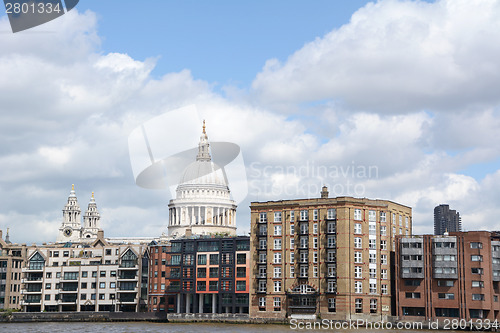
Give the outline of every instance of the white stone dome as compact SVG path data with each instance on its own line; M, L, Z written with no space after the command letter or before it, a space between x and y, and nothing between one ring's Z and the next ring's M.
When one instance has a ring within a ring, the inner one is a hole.
M228 183L224 171L218 165L214 163L210 160L197 160L186 167L186 168L180 180L179 186L184 185L211 185L222 186L226 188L228 187Z

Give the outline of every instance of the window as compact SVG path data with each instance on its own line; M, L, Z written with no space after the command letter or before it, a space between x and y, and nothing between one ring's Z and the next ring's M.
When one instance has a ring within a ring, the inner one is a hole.
M316 248L314 249L318 248L318 239L317 237L313 237L313 248Z
M453 287L454 283L454 281L452 280L438 280L437 283L438 286L441 287Z
M354 253L354 262L357 263L362 263L362 252L358 252L356 250Z
M334 298L329 298L328 301L328 310L331 312L336 312L336 299Z
M336 217L336 209L332 208L329 208L327 211L327 219L335 219Z
M336 270L335 266L328 266L327 270L328 276L329 277L336 277Z
M262 212L258 215L260 216L259 222L262 223L266 223L267 221L267 212Z
M376 239L369 239L369 249L376 249Z
M212 278L218 278L219 276L219 268L217 267L211 267L209 270L209 277Z
M336 226L335 222L328 222L327 225L327 232L330 233L335 233L336 231Z
M294 249L294 238L290 238L290 249Z
M219 254L210 254L210 265L219 265Z
M318 276L318 268L317 266L313 266L313 277L317 278Z
M294 278L294 266L290 266L290 278Z
M355 293L362 293L362 282L360 281L355 281Z
M376 224L369 224L369 235L376 235Z
M407 229L409 226L409 218L407 217L405 217L405 225Z
M313 225L313 234L318 234L318 225L319 224L315 223Z
M359 223L355 223L354 226L354 233L357 234L361 234L362 232L362 225Z
M475 301L484 301L484 294L472 294L472 300Z
M264 250L267 248L267 239L259 239L259 249Z
M443 299L454 300L455 298L453 293L438 293L438 297L439 299Z
M405 286L420 286L420 280L405 279Z
M280 212L274 212L274 222L277 223L282 222L282 213Z
M362 313L362 299L356 298L355 301L355 312L358 313Z
M300 262L303 263L307 263L308 261L308 252L306 251L301 251L300 254Z
M402 217L403 216L399 215L399 225L402 225Z
M334 251L330 251L330 249L327 253L327 262L334 262L336 259L336 252Z
M420 292L406 292L405 295L406 298L416 299L420 299L421 297L421 296Z
M291 210L290 213L290 222L294 222L294 216L295 218L294 214L295 215L293 210Z
M355 237L354 240L354 247L357 248L362 248L362 239L359 237Z
M246 281L237 281L236 284L236 290L239 291L245 291L246 289Z
M362 267L360 266L355 266L354 269L354 278L362 278Z
M246 264L246 254L244 253L241 253L237 254L237 264L242 265L242 264Z
M376 283L370 283L369 286L369 293L372 294L378 293L377 292L377 287Z
M471 268L471 273L474 274L478 274L482 275L483 273L483 268Z
M274 267L274 276L272 277L277 278L281 278L282 272L282 268L280 267Z
M105 282L100 282L99 284L99 288L104 289L105 287Z
M480 262L484 261L482 259L482 255L471 255L471 261L474 261L472 262L476 261Z
M484 288L484 282L482 281L472 281L472 287L475 288L473 287L480 288Z
M274 297L273 302L274 306L274 310L276 311L280 311L281 309L281 298L279 297Z
M295 229L293 224L291 225L290 226L290 235L294 235L294 229Z
M381 293L384 294L388 294L388 289L387 284L381 284Z
M387 264L387 255L383 254L381 256L381 264Z
M259 235L263 236L267 235L267 225L263 224L264 225L260 225L259 228Z
M313 221L317 221L318 219L318 211L319 210L315 209L313 211Z
M307 247L308 243L307 245L308 238L306 237L300 237L300 248L307 248Z
M335 236L328 236L327 239L327 247L332 248L336 246L336 241Z
M294 262L295 253L293 252L291 252L290 255L290 263L293 264Z
M471 242L470 244L470 248L475 249L481 249L482 247L482 243L480 242Z
M206 265L207 261L207 257L206 254L198 254L197 259L198 257L198 265Z
M380 249L383 250L387 250L387 241L385 240L381 240L380 243Z
M308 267L303 265L301 265L300 268L300 277L308 277Z
M356 220L360 220L362 219L361 214L361 209L354 209L354 219Z
M105 294L99 294L99 300L105 300Z
M51 289L51 284L50 283L46 283L45 285L45 289Z
M386 212L380 212L380 222L386 222Z
M282 246L282 240L280 239L274 239L274 250L281 250Z
M370 313L377 313L377 299L370 299Z
M388 278L388 274L387 269L381 269L381 279L386 279Z
M334 281L329 280L328 283L328 292L336 292L336 282Z
M308 219L308 210L301 210L300 213L300 220L303 221L307 221Z
M281 236L282 234L282 227L281 225L278 225L274 226L274 235L277 236Z
M266 253L259 253L259 263L266 263L267 259L267 257Z
M259 297L259 307L261 310L265 310L266 304L266 297Z
M281 292L281 281L274 281L274 292Z
M313 253L313 263L317 263L318 261L318 252L316 251L314 252Z
M274 263L277 264L281 263L282 261L282 257L281 253L274 253Z
M106 271L100 271L100 277L106 277Z
M369 253L369 263L377 263L376 257L376 253Z
M369 268L369 277L372 278L376 278L377 276L376 272L376 268Z

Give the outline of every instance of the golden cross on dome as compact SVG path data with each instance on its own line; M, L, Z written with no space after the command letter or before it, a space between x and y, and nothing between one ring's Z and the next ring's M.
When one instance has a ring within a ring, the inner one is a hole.
M74 184L72 184L72 191L74 191Z
M203 120L203 134L206 134L206 131L205 120Z

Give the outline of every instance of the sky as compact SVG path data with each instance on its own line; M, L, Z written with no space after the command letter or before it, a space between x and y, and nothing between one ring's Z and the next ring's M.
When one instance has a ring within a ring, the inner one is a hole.
M413 208L413 233L433 233L433 208L444 202L460 212L464 230L500 230L499 214L500 184L500 43L500 0L376 1L211 1L110 1L82 0L72 11L42 26L13 34L5 14L0 15L0 229L10 228L11 241L30 244L55 241L72 183L84 212L93 191L101 216L101 225L107 237L158 236L167 230L169 191L144 189L135 184L128 147L128 137L135 128L156 117L185 106L195 105L207 125L209 140L233 142L240 146L248 182L248 195L237 207L238 234L249 233L249 205L253 201L319 197L320 186L328 184L331 196L345 195L390 200ZM173 129L166 136L182 139L182 133ZM170 138L164 145L180 145Z

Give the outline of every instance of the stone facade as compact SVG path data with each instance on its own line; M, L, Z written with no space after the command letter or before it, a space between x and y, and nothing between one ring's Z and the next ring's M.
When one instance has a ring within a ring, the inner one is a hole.
M0 309L20 309L21 305L21 293L22 265L23 267L26 251L26 245L13 244L9 241L8 230L4 241L2 230L0 230Z
M391 255L394 249L395 235L411 235L412 221L411 208L389 201L346 197L328 198L328 192L325 186L320 198L312 199L253 202L251 206L251 276L255 277L250 289L250 318L281 318L297 316L304 316L343 320L351 318L371 316L390 316L392 311L391 301L392 289Z

